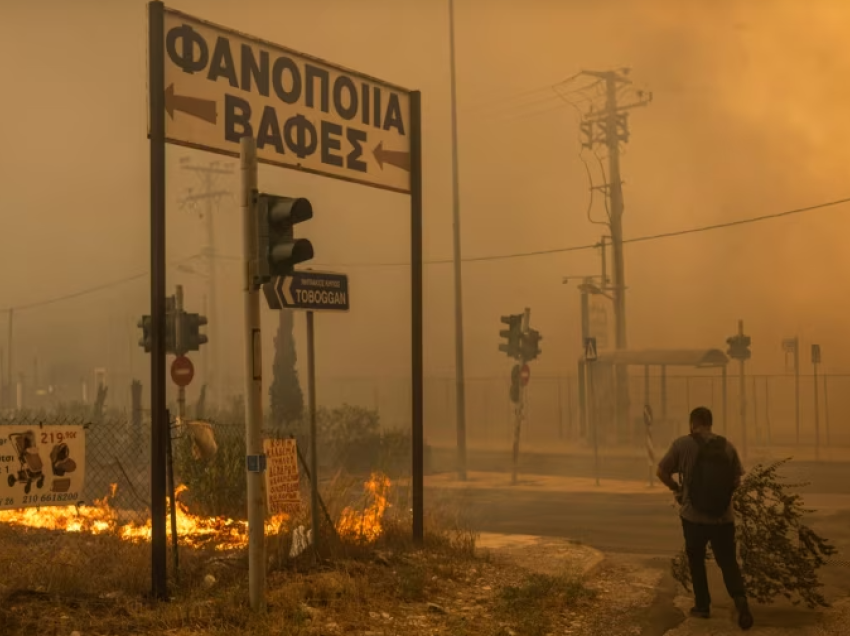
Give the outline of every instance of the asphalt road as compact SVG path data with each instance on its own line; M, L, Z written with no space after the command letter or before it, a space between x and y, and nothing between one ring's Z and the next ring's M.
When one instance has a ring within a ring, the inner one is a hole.
M678 589L669 572L670 559L682 546L681 527L675 510L664 496L609 494L605 493L541 492L504 489L469 489L462 494L464 507L475 527L480 531L568 538L590 545L616 558L630 559L665 573L654 604L643 618L636 618L644 627L643 634L660 636L685 619L672 605ZM811 515L809 525L839 548L839 555L819 573L825 595L832 600L850 595L850 510L826 510ZM810 611L782 602L759 609L757 616L761 625L805 626L817 618ZM720 591L723 587L717 568L711 568L711 584L717 612L732 612L731 604ZM429 489L425 499L440 495Z
M826 494L850 494L850 462L819 462L794 460L782 467L781 471L786 480L793 483L804 482L808 484L802 491ZM519 470L520 474L590 477L595 476L596 470L593 455L560 455L549 453L536 453L525 451L520 456ZM599 475L602 480L642 480L647 478L648 467L644 457L607 457L602 453L599 463ZM468 470L479 472L510 472L512 460L510 450L492 451L469 449L467 454ZM431 448L429 462L432 470L436 472L446 472L455 470L456 455L453 449Z

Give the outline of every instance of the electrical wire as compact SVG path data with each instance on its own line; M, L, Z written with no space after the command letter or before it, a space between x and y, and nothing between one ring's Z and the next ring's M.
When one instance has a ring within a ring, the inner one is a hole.
M847 197L805 207L769 214L710 225L624 239L623 244L637 243L663 239L746 225L820 210L850 203L850 197ZM8 307L0 311L7 312L11 310L17 311L44 306L55 303L76 298L110 288L149 276L146 272L81 290L73 293L27 304ZM507 254L461 258L462 262L479 262L505 260L598 249L598 243ZM392 267L410 267L410 262L388 262L386 263L336 263L328 264L314 263L315 266L328 267L365 267L369 268ZM427 265L450 264L455 261L451 258L423 261ZM200 258L197 254L178 260L174 264ZM235 256L216 256L215 259L234 260L242 260Z

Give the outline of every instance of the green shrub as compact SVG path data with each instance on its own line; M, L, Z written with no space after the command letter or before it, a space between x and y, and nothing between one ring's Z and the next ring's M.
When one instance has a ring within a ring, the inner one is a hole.
M749 472L736 492L733 503L737 518L737 538L743 574L749 597L760 603L770 603L781 594L796 605L803 601L809 608L829 605L819 590L822 585L818 579L817 570L826 563L826 557L836 554L836 549L802 522L804 515L811 511L804 508L801 496L788 490L805 485L783 483L777 470L790 459L784 459L768 465L758 465ZM671 568L674 578L690 591L691 577L686 555L683 549L672 561ZM710 549L707 558L711 558Z

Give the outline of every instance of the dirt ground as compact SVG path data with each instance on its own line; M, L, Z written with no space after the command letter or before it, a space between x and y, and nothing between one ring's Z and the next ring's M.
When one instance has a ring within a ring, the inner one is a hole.
M313 566L307 554L270 573L268 581L268 614L257 618L247 607L245 555L181 552L181 586L174 586L172 602L153 605L146 600L149 547L102 536L73 536L7 527L0 528L0 563L5 572L14 572L0 584L0 634L8 636L39 634L62 636L123 636L168 634L172 636L354 634L370 635L543 636L550 634L611 634L602 628L616 602L623 605L623 590L616 588L609 577L603 577L602 556L590 548L562 540L542 540L531 537L481 536L474 555L441 542L424 550L388 545L360 550L357 554ZM640 604L646 595L640 590L629 602Z

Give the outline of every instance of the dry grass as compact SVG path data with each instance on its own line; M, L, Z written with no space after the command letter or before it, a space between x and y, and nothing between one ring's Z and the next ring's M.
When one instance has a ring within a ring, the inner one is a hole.
M439 634L493 636L514 625L518 634L543 634L542 628L556 623L565 603L574 604L587 597L580 581L530 576L525 572L475 555L475 535L464 523L457 504L429 502L425 546L415 545L411 538L408 493L397 487L383 521L383 535L373 544L338 540L325 523L321 539L321 559L315 564L310 551L293 560L288 557L291 539L287 532L269 539L268 613L258 616L247 605L247 562L244 552L228 554L180 548L180 581L171 581L172 602L154 604L147 599L150 582L150 546L131 543L109 536L70 535L0 526L0 632L3 636L32 635L69 636L75 629L85 636L173 635L284 636L344 633L371 634ZM362 491L362 482L340 476L328 489L327 505L334 517ZM308 516L292 522L310 527ZM216 580L210 587L203 582L210 574ZM523 614L539 615L531 623Z

